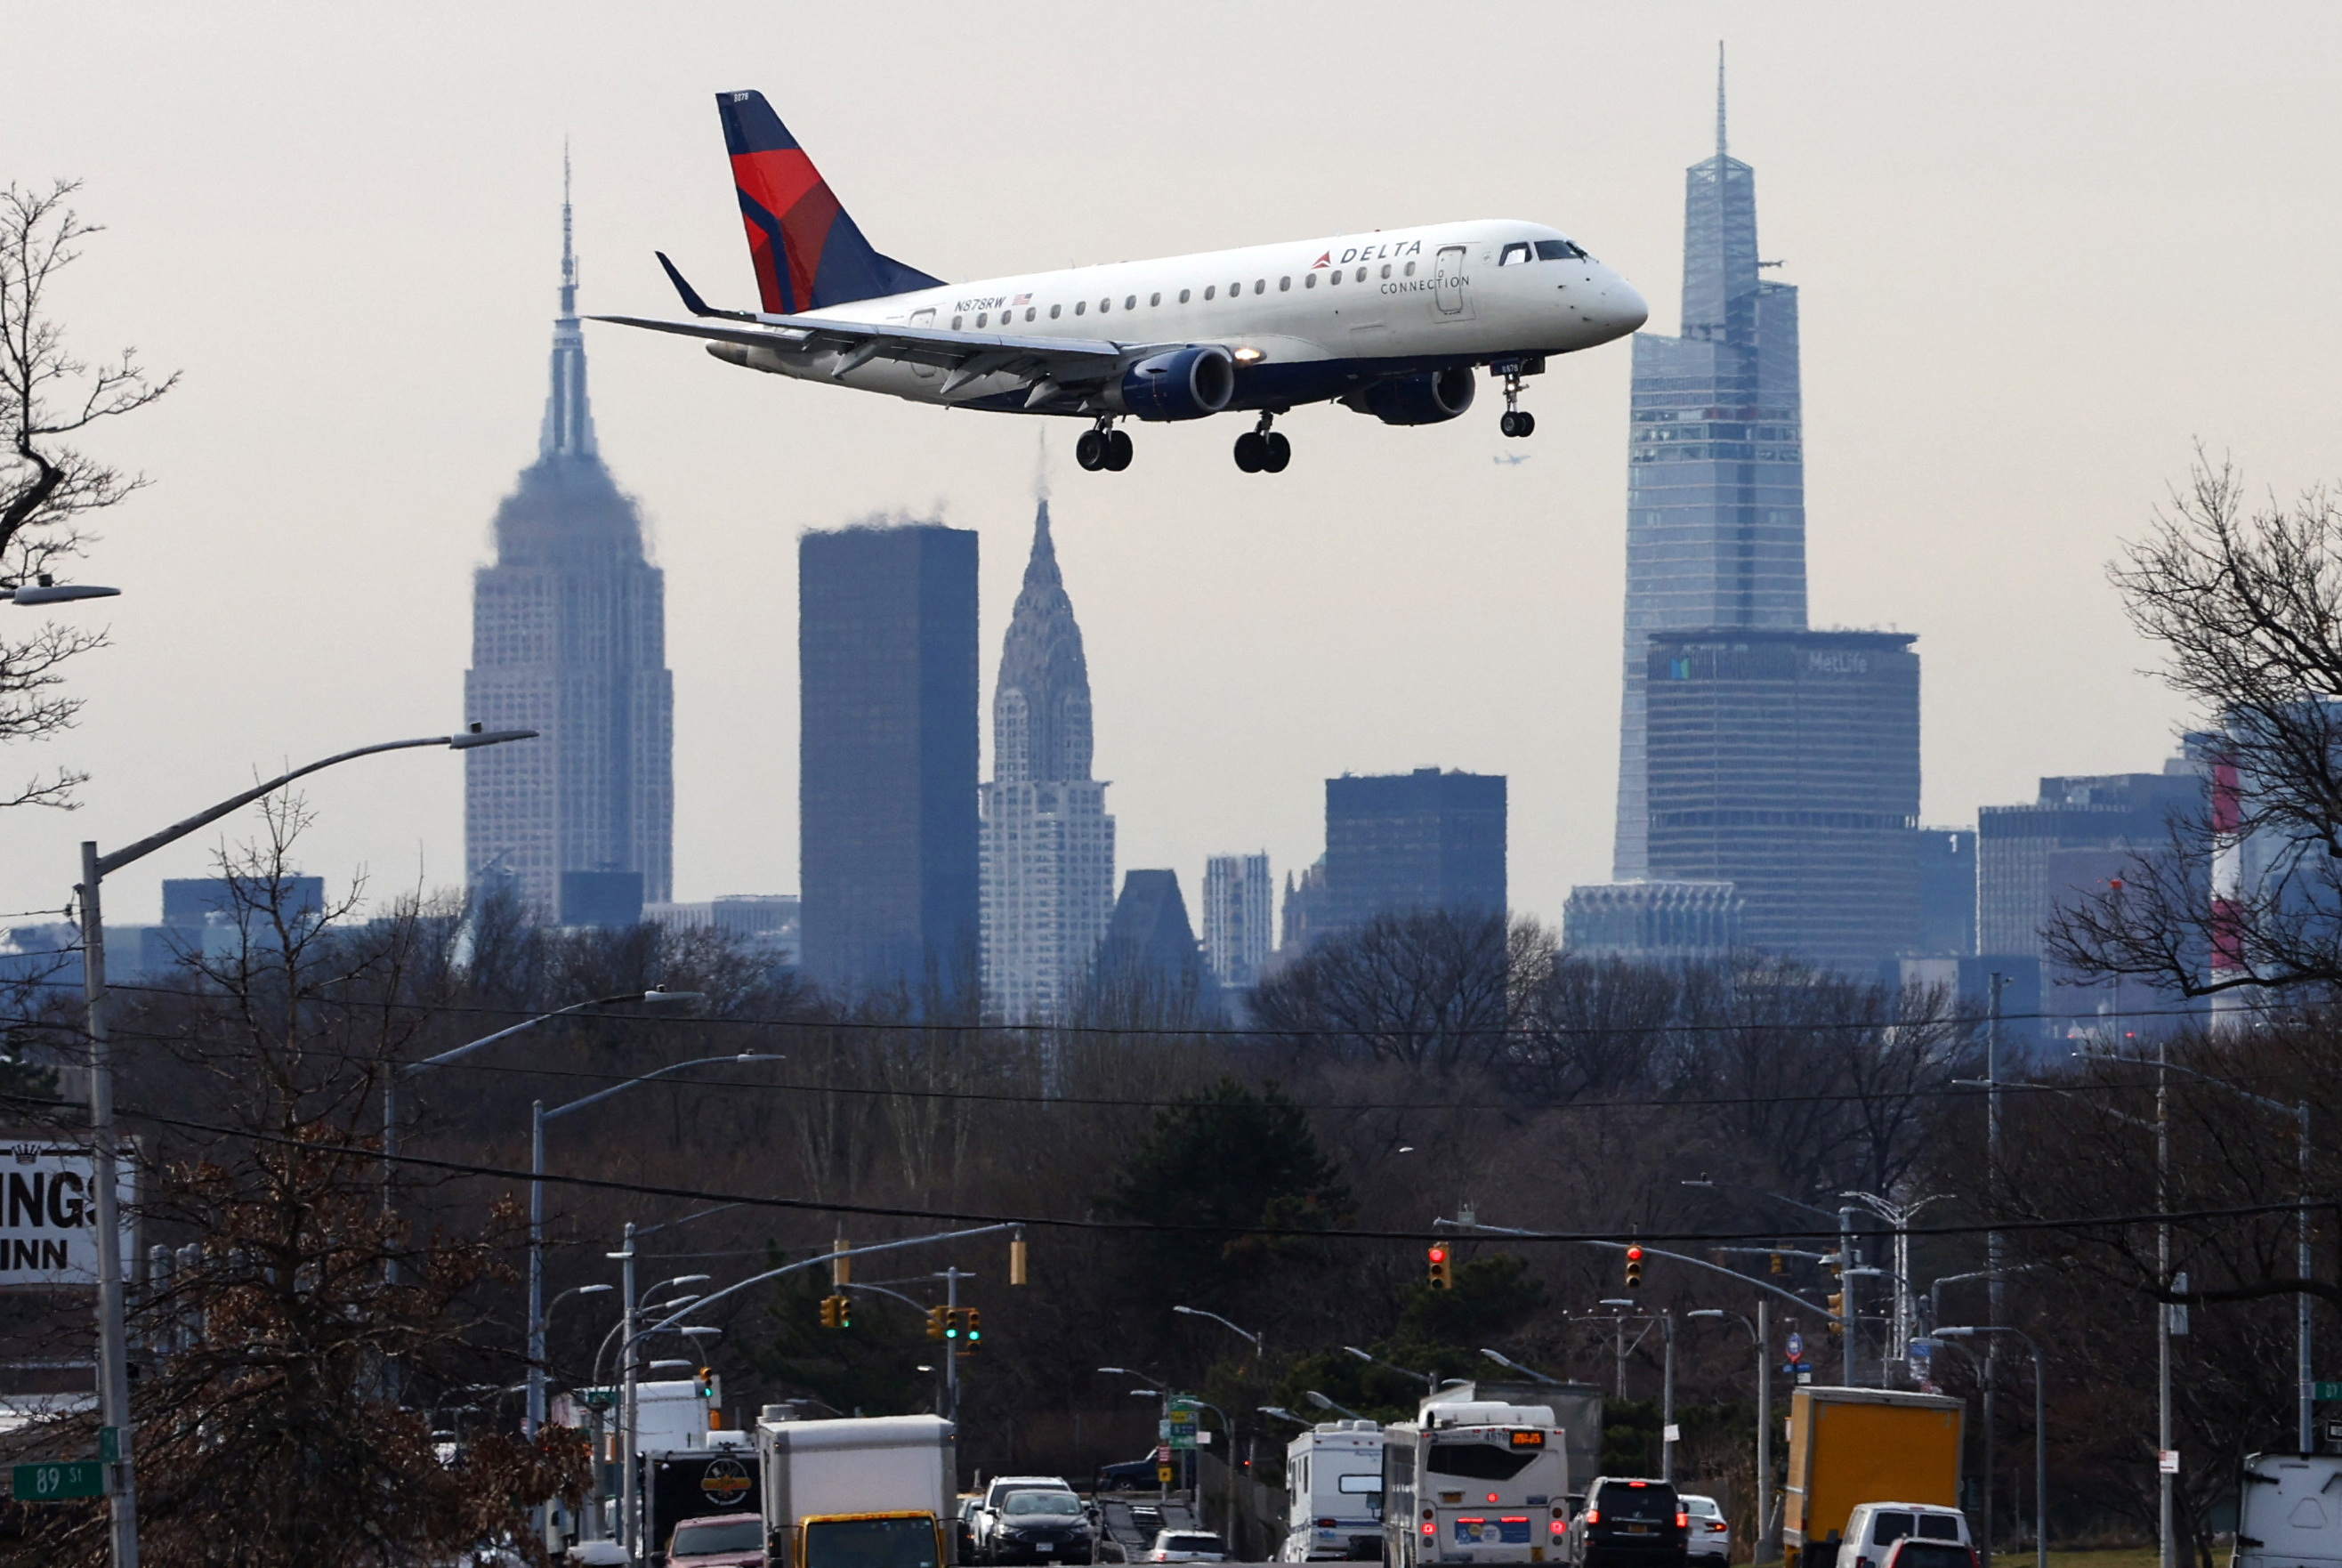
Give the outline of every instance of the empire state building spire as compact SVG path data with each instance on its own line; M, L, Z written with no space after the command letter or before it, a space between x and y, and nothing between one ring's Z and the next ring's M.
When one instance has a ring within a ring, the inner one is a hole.
M570 162L565 146L561 282L550 372L550 389L540 437L540 459L598 456L586 387L584 345L575 306L578 270L574 248Z

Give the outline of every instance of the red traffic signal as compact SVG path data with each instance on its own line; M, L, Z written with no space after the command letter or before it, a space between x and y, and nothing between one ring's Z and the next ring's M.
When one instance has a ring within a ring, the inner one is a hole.
M1452 1288L1449 1251L1443 1246L1435 1245L1427 1249L1427 1287L1434 1289L1444 1290Z
M1644 1250L1637 1245L1632 1245L1626 1249L1625 1287L1629 1290L1639 1290L1642 1283L1642 1268Z

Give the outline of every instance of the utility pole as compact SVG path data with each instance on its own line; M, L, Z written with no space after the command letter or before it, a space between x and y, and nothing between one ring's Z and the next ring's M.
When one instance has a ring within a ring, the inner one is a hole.
M1996 1413L1995 1363L1999 1335L1988 1333L1983 1359L1980 1395L1983 1433L1982 1528L1979 1533L1979 1568L1990 1568L1993 1535ZM1997 1066L2002 1034L2002 994L2007 976L1997 972L1990 974L1986 1074L1987 1084L1987 1189L1989 1199L2001 1172L2001 1091ZM1996 1230L1987 1232L1988 1326L1997 1329L2004 1323L2003 1264L2001 1234Z
M2156 1301L2158 1365L2158 1523L2160 1568L2177 1568L2175 1473L2176 1457L2173 1453L2171 1310L2168 1303ZM2157 1144L2157 1208L2159 1216L2168 1215L2168 1033L2164 1031L2158 1037L2156 1124ZM2171 1283L2170 1225L2167 1217L2158 1217L2157 1243L2158 1293L2168 1291Z
M1841 1287L1841 1310L1842 1381L1847 1387L1857 1386L1857 1356L1856 1342L1858 1334L1859 1316L1857 1294L1857 1277L1851 1271L1857 1265L1852 1247L1852 1222L1855 1210L1849 1206L1838 1209L1840 1237L1838 1265Z
M946 1369L946 1417L956 1425L959 1378L957 1364L961 1351L958 1343L947 1340L945 1352ZM976 1277L951 1265L941 1273L946 1283L946 1311L950 1315L946 1321L956 1321L957 1283L960 1279Z
M637 1372L636 1263L636 1224L626 1222L621 1253L623 1307L620 1363L622 1394L619 1403L621 1477L620 1534L629 1564L639 1562L636 1514L636 1454Z
M1760 1293L1756 1303L1756 1317L1757 1383L1756 1394L1757 1449L1756 1458L1757 1540L1754 1558L1760 1561L1767 1555L1765 1548L1770 1535L1767 1523L1772 1513L1771 1458L1771 1435L1769 1302Z
M114 1568L138 1568L139 1550L131 1441L131 1421L118 1204L118 1155L114 1114L110 1043L105 1016L105 944L100 890L103 869L95 842L82 843L81 912L85 1001L89 1046L89 1097L93 1147L97 1251L97 1312L100 1344L98 1376L102 1423L114 1433L115 1453L105 1455Z

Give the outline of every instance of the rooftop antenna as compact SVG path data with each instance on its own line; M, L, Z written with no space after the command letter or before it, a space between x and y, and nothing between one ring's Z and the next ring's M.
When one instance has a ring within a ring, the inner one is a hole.
M1716 155L1719 164L1726 155L1726 45L1719 39L1718 54L1716 95Z
M575 299L577 287L577 266L574 252L571 195L571 161L568 137L565 136L564 152L564 197L562 208L562 277L560 299L560 315L565 319L575 316Z

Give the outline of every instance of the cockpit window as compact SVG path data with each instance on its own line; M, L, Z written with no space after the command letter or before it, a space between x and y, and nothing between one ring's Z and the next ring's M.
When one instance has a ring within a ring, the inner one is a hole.
M1566 240L1538 240L1535 245L1536 256L1539 260L1585 259L1586 253L1573 242Z
M1505 245L1499 256L1499 266L1526 263L1531 259L1531 247L1527 242L1514 242Z

